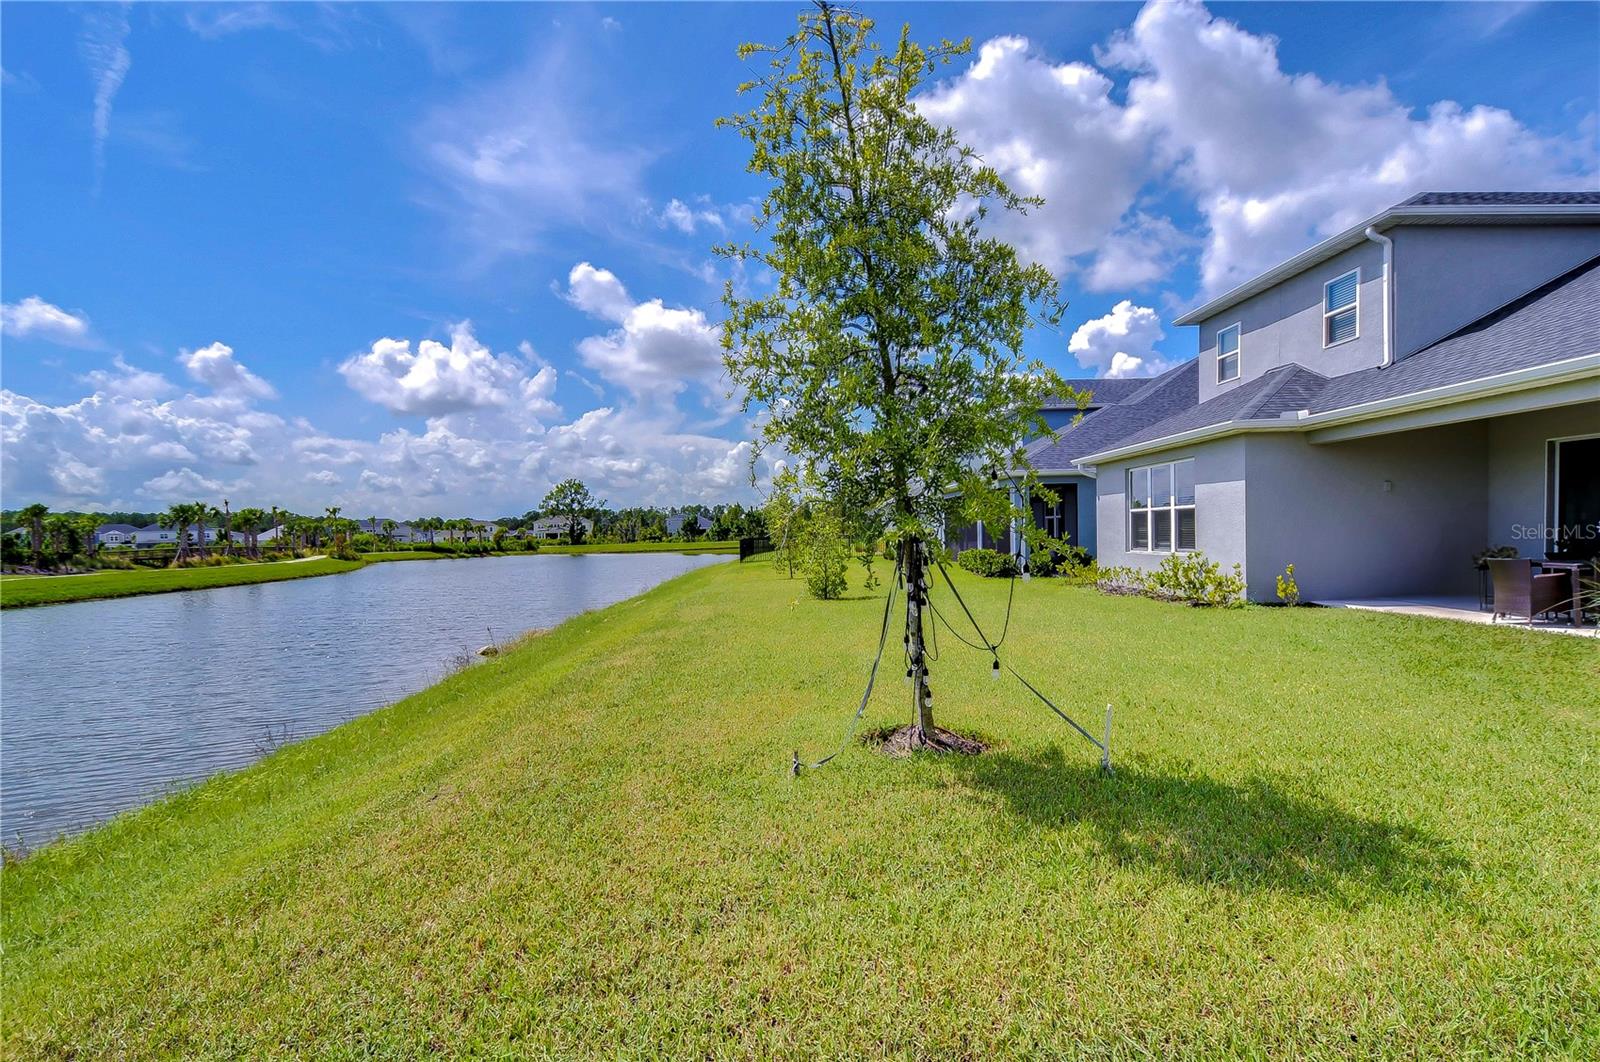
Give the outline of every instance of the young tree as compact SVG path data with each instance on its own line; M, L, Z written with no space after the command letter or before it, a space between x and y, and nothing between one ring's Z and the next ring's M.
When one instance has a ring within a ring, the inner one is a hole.
M762 509L765 526L773 546L774 565L780 570L786 570L789 578L794 578L795 558L799 551L799 536L803 526L798 477L792 469L785 469L773 478L770 491Z
M570 478L553 486L541 503L541 509L548 514L563 517L566 521L568 542L574 546L582 541L584 531L582 520L587 514L600 506L587 488L580 480Z
M1032 523L995 483L994 469L1025 469L1021 443L1049 430L1039 411L1047 397L1072 394L1057 374L1020 352L1035 313L1053 322L1060 316L1056 281L1044 266L1022 263L1011 246L985 235L985 218L991 210L1023 212L1038 201L1019 198L975 152L918 112L912 98L925 81L970 46L945 42L928 50L911 41L908 26L888 51L875 44L871 20L823 3L779 46L745 45L740 54L769 56L770 72L740 88L761 98L755 109L723 120L751 143L750 169L772 183L755 217L767 243L721 248L740 263L766 268L777 279L774 292L745 298L728 285L723 339L727 371L764 418L755 456L772 446L782 447L846 514L880 513L901 554L908 587L906 633L914 680L911 744L938 747L922 643L929 545L942 527L983 519L991 526Z
M831 506L820 505L812 512L802 537L801 545L803 553L802 566L809 592L818 599L833 600L842 596L847 586L847 573L851 549L845 537L842 520Z

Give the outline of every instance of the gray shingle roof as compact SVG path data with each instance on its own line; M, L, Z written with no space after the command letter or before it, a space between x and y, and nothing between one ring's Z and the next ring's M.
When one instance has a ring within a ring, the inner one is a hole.
M1058 431L1054 437L1043 436L1028 445L1026 452L1033 467L1045 470L1067 470L1077 458L1114 444L1117 440L1196 404L1198 399L1198 359L1192 359L1155 378L1091 382L1116 385L1110 390L1120 396L1117 401L1087 413L1076 423Z
M1546 364L1600 353L1600 256L1588 262L1386 368L1376 367L1330 378L1298 365L1279 366L1209 401L1186 408L1090 448L1078 448L1076 457L1163 439L1184 432L1232 423L1248 426L1279 420L1283 414L1305 410L1314 414L1394 398ZM1036 459L1037 467L1052 467Z
M1401 203L1400 206L1471 206L1520 205L1537 206L1600 205L1600 191L1571 191L1567 192L1426 192L1415 195Z
M1123 402L1140 391L1152 379L1147 377L1118 379L1092 378L1067 379L1063 381L1075 391L1088 391L1091 395L1090 405L1096 407ZM1046 402L1044 409L1076 409L1076 403L1057 398Z

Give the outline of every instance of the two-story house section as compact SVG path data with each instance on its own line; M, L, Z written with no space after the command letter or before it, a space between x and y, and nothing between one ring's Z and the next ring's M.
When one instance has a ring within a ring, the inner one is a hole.
M1198 357L1178 370L1193 373L1193 401L1159 419L1072 453L1072 468L1094 482L1096 553L1101 564L1151 567L1173 553L1194 550L1244 570L1252 599L1272 600L1276 575L1293 562L1303 593L1312 599L1471 594L1477 587L1472 557L1489 546L1514 545L1524 557L1600 555L1600 192L1570 193L1429 193L1418 195L1312 248L1178 319L1199 329Z

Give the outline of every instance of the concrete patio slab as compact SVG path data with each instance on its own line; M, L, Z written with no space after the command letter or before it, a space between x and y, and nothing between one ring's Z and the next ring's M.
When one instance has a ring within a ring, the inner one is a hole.
M1328 600L1317 602L1324 606L1420 616L1527 630L1553 632L1581 637L1600 638L1600 628L1590 624L1581 628L1572 626L1569 621L1537 620L1531 625L1524 620L1502 619L1495 623L1491 612L1480 610L1476 598L1461 596L1421 596L1412 598L1383 598Z

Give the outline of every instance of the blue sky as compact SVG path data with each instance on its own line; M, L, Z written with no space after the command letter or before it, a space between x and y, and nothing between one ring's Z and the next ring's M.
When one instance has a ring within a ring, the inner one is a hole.
M720 378L715 330L726 269L711 244L745 232L758 185L744 170L744 145L712 122L737 107L738 42L778 39L792 27L796 5L55 5L6 3L0 11L3 94L3 504L151 508L192 498L394 514L522 512L556 479L578 474L615 504L749 499L747 425ZM866 5L888 29L908 20L919 39L971 36L975 52L922 98L927 113L954 126L1022 189L1046 196L1046 210L1004 233L1060 274L1070 307L1060 332L1036 331L1028 349L1072 376L1147 374L1193 354L1193 331L1169 325L1178 310L1413 192L1426 189L1596 187L1600 4Z

